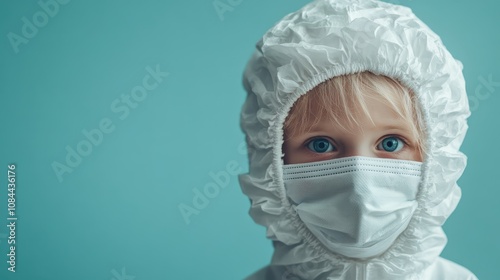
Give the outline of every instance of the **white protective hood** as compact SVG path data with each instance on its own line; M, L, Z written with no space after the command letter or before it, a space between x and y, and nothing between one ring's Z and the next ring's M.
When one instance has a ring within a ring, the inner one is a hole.
M413 14L409 8L373 0L317 0L286 16L270 29L256 45L256 49L246 67L243 79L243 85L248 94L242 109L240 123L246 138L249 161L249 172L238 176L243 193L251 199L250 215L255 222L267 228L267 237L273 241L275 249L271 264L252 279L371 279L424 279L423 273L435 265L447 241L441 226L454 210L461 196L461 189L455 184L465 169L467 157L459 151L468 127L466 121L470 114L461 63L452 57L438 36ZM418 207L408 227L384 254L363 262L329 252L308 230L291 207L284 188L282 166L283 123L293 103L301 96L325 80L336 76L362 71L369 71L395 78L415 92L424 116L427 139L422 181L417 199Z

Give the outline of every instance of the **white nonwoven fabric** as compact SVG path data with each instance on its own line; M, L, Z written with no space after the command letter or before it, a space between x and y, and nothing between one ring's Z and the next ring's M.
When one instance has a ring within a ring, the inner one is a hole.
M470 114L461 62L453 58L438 36L413 14L409 8L373 0L315 0L297 11L287 15L266 32L258 42L244 72L242 83L248 95L242 108L240 124L246 136L250 172L238 175L241 189L251 200L250 214L255 222L267 228L267 237L274 243L274 253L270 264L246 279L465 279L478 279L463 267L439 257L447 241L441 226L454 210L461 196L461 191L456 182L463 173L468 158L459 150L467 130L467 119ZM365 71L395 78L415 92L424 117L427 138L425 160L422 167L422 180L417 198L418 205L408 226L389 249L380 256L364 261L346 258L327 250L306 228L304 224L293 210L285 192L283 177L282 147L283 141L283 123L293 103L302 95L330 77Z

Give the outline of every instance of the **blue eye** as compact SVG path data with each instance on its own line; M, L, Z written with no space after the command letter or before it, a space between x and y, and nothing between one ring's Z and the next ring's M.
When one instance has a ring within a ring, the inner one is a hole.
M327 139L323 138L319 138L313 140L308 143L307 147L311 150L317 153L321 153L330 152L334 150L334 148L333 146Z
M404 142L400 139L397 137L391 136L383 139L381 143L379 144L377 148L388 152L396 152L400 150L404 147Z

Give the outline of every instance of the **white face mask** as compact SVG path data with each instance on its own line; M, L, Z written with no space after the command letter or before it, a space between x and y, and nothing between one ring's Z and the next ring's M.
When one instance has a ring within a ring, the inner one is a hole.
M368 258L376 256L387 250L401 233L406 229L417 206L416 198L421 178L421 162L356 156L316 162L284 165L284 184L292 205L309 230L329 249L334 252L352 258Z

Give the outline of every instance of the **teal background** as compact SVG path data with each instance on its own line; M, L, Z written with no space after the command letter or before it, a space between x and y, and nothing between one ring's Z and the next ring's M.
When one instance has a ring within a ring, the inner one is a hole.
M249 201L240 191L236 176L230 176L228 185L186 223L179 211L179 204L192 205L194 191L215 180L208 174L225 170L228 163L237 164L241 171L247 171L247 158L240 146L244 138L239 128L239 114L245 94L240 82L243 68L260 36L282 17L306 4L305 0L284 1L244 0L219 17L211 1L78 1L74 0L60 6L57 14L15 53L7 37L9 31L21 35L22 17L30 18L42 8L34 1L1 1L0 7L0 86L0 279L75 280L93 279L132 280L181 279L241 279L270 262L272 245L265 237L265 228L254 224L248 215ZM463 150L469 157L468 167L459 182L464 195L457 209L444 226L449 242L442 255L470 269L481 279L496 279L500 263L498 162L500 87L496 86L487 98L475 104ZM463 62L469 95L473 97L482 77L500 81L499 2L491 0L478 2L449 0L423 1L393 0L409 7L440 36L453 55ZM52 167L54 161L64 163L68 145L74 148L85 138L81 131L95 129L103 118L109 118L115 127L72 172L64 174L60 183ZM10 162L17 164L17 273L7 272L7 212L7 166ZM142 82L147 66L170 73L123 121L110 107L113 102Z

